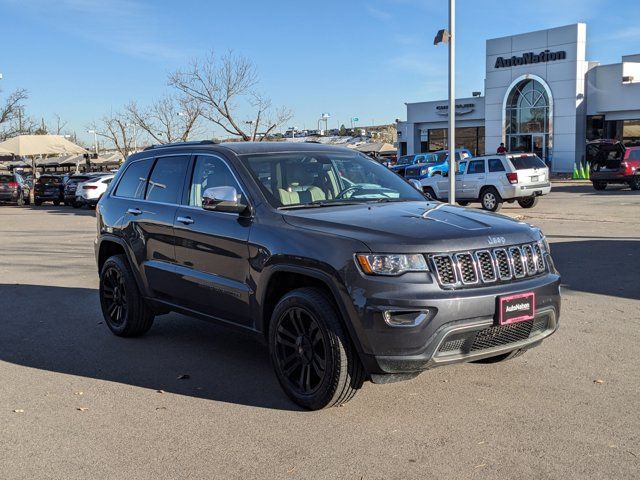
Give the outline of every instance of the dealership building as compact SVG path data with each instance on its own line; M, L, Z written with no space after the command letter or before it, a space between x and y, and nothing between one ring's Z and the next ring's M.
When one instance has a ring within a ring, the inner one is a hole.
M487 40L484 93L475 91L473 97L456 99L456 148L469 148L475 155L494 153L501 142L512 152L534 152L544 159L554 172L572 172L575 162L584 160L586 142L595 139L618 139L627 144L640 144L640 54L622 56L620 63L604 65L586 59L587 26L583 23ZM433 151L447 148L448 100L407 103L407 121L398 123L398 151L400 155Z

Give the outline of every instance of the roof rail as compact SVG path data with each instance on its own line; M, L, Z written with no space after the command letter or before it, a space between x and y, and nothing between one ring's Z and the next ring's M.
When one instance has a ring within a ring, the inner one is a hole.
M209 145L218 144L219 142L212 140L198 140L200 141L195 141L177 142L164 144L152 145L145 148L144 151L160 148L168 147L183 146Z

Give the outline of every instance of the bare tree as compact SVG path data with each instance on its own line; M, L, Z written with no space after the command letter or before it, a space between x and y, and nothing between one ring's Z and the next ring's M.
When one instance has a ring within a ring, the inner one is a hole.
M100 121L89 126L89 129L95 131L97 135L105 139L114 146L117 151L126 159L133 151L136 140L132 132L132 128L131 120L128 114L120 112L112 113L103 117Z
M218 59L213 53L201 60L194 60L186 70L179 70L170 75L169 83L202 107L202 116L220 127L230 135L239 137L245 141L263 140L277 127L286 123L292 116L292 112L285 108L273 108L270 99L259 94L255 89L258 83L258 76L251 61L244 57L229 52ZM245 109L252 111L248 120L241 120L240 115ZM239 105L240 101L245 105Z
M55 112L53 115L53 121L49 127L48 126L48 131L54 134L58 135L62 135L67 125L67 122L62 120L61 116Z
M182 141L187 141L191 135L197 132L197 122L201 114L201 109L199 104L189 97L183 97L165 96L144 109L140 107L133 101L125 108L132 122L145 132L156 142L160 144Z
M11 121L21 114L23 103L28 97L27 91L23 89L19 89L10 94L0 106L0 124L6 123Z

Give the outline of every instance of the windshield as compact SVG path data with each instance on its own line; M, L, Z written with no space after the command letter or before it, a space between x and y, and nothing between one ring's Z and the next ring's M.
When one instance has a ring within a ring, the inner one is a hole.
M409 156L403 156L398 159L397 164L398 165L406 165L411 164L414 157L415 156L411 155Z
M445 161L446 160L448 156L448 152L446 151L442 151L444 152L439 152L435 154L437 160L436 161L440 163Z
M546 164L536 155L527 155L525 156L511 157L510 160L516 170L523 170L530 169L545 168Z
M59 177L45 177L41 176L37 181L38 184L60 184L61 182L61 178Z
M346 152L305 152L291 153L287 152L242 156L255 179L270 203L275 207L291 207L331 205L350 203L363 203L369 201L425 201L424 197L403 179L385 167L361 154Z

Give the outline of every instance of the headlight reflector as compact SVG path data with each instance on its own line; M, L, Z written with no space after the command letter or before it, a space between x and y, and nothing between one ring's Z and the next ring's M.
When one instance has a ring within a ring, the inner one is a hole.
M422 254L357 254L356 257L359 265L364 273L370 275L378 275L397 276L407 272L416 271L428 271L428 267L425 258Z

